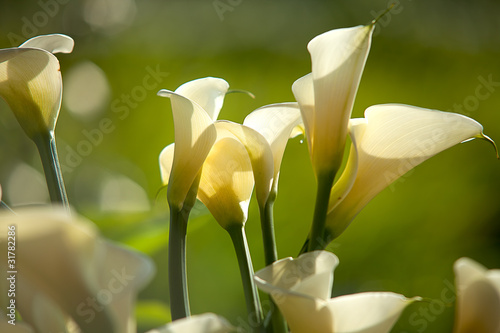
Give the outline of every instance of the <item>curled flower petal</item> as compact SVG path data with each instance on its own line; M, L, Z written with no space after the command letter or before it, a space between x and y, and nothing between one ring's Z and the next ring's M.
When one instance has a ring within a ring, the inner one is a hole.
M488 270L484 267L476 262L468 258L461 258L456 261L454 267L456 279L457 295L456 317L455 320L454 333L469 333L467 332L481 333L500 332L500 270Z
M7 103L13 112L24 131L31 139L39 134L53 131L58 117L62 95L62 80L58 60L54 55L42 49L22 48L0 49L0 95Z
M39 48L51 53L71 53L73 49L74 45L74 40L70 37L66 35L60 34L50 34L48 35L42 35L34 37L26 41L18 47L21 48Z
M170 203L181 209L187 194L199 172L216 138L216 131L212 120L207 114L201 106L187 98L174 92L166 90L159 90L158 95L164 97L168 97L171 99L175 133L175 148L168 189L168 199Z
M218 134L218 138L226 137L231 135L238 139L245 148L251 161L255 184L256 196L258 202L261 207L264 206L268 198L273 180L273 153L268 142L259 132L249 127L239 124L227 121L219 121L215 123Z
M357 163L357 168L348 167L332 190L330 205L326 226L330 240L340 235L364 206L381 191L401 176L419 164L440 152L466 140L483 137L481 124L470 118L457 114L398 104L375 105L366 110L364 119L352 120L351 133L355 147L349 157L353 166Z
M197 181L202 165L217 137L216 131L213 124L219 113L229 86L225 80L221 79L208 77L191 81L182 85L174 92L163 89L158 92L159 96L171 98L176 143L171 167L167 167L164 160L162 168L170 168L170 179L168 183L168 197L169 203L181 209L185 202L188 192L196 193Z
M218 78L208 77L187 82L175 90L176 93L185 97L196 103L203 108L208 115L213 121L217 120L218 116L223 105L225 95L228 93L229 85L225 80Z
M225 229L233 225L242 225L247 221L248 207L254 185L254 179L251 161L245 148L238 139L228 136L217 140L213 146L203 165L198 193L198 197L209 210L220 225Z
M177 320L163 327L146 332L149 333L183 333L187 332L194 333L227 333L236 332L236 328L231 325L225 318L212 313L203 313L205 314L196 315Z
M169 180L172 168L174 156L175 147L175 143L172 143L164 148L160 154L159 158L160 170L162 181L164 185L167 185Z
M337 170L341 164L347 133L348 122L351 114L354 100L369 51L373 29L372 25L332 30L320 35L311 40L308 45L308 49L311 55L312 65L312 76L314 95L314 100L311 97L311 77L305 77L296 82L292 88L297 100L301 106L306 125L306 131L313 132L307 135L310 142L310 153L314 169L317 175L323 173L329 173L333 170ZM311 102L314 102L312 116L310 106Z
M333 271L338 264L338 259L334 254L324 251L314 251L303 254L298 259L286 258L278 261L256 273L255 280L259 288L270 294L287 321L293 333L313 332L318 333L338 333L343 332L358 333L384 333L389 332L406 306L417 299L408 299L401 295L387 292L380 292L362 293L330 298L333 281Z
M335 314L334 319L334 327L333 332L350 332L377 333L390 332L393 327L406 307L413 302L421 298L407 298L402 295L390 292L365 292L351 295L342 296L331 299L328 305L329 310Z
M300 109L296 103L282 103L264 106L258 109L249 114L244 120L243 125L250 127L262 134L269 144L271 148L274 164L273 191L277 192L277 187L280 168L285 148L289 138L296 136L303 132L303 124L301 116Z

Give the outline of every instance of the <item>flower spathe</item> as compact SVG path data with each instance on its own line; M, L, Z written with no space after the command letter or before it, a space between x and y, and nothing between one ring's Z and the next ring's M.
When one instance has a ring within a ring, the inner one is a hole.
M270 294L287 321L293 333L354 333L358 332L369 333L382 333L389 332L406 306L418 298L408 299L401 295L389 292L368 292L330 298L333 281L333 271L338 264L338 259L334 254L324 251L314 251L303 254L296 259L288 258L282 259L259 271L255 275L255 280L259 288Z
M231 325L224 317L211 313L206 313L198 315L194 315L190 317L177 320L164 326L147 332L148 333L183 333L187 332L194 333L227 333L236 332L236 328Z
M59 63L53 53L71 53L74 43L69 36L58 34L38 36L28 40L17 48L0 49L0 95L8 104L28 137L33 138L38 135L53 132L55 127L61 105L62 93L62 81Z
M256 131L240 124L226 121L218 121L213 124L217 137L203 164L197 195L198 199L207 207L218 222L225 229L234 224L242 225L246 222L249 202L255 185L259 203L265 203L270 190L273 174L273 159L271 150L265 138ZM168 145L159 156L163 182L167 183L170 177L173 155L173 145Z
M160 90L157 95L170 98L172 107L175 135L175 145L168 149L173 149L173 160L170 166L163 166L169 169L168 192L168 199L170 204L182 209L189 191L194 184L195 198L197 186L196 181L202 166L217 136L213 122L216 120L222 106L224 97L230 85L224 79L208 77L191 81L182 85L173 92L168 90Z
M297 103L278 103L264 106L251 112L244 120L243 125L250 127L262 134L269 144L272 152L274 165L273 182L271 189L275 194L277 193L278 181L281 164L288 139L304 133L304 127L299 107Z
M454 265L456 290L457 294L457 298L454 333L495 333L500 332L500 269L495 269L489 270L473 260L468 258L459 258Z
M23 245L16 247L16 257L23 259L16 261L16 270L22 273L16 275L16 308L23 318L23 322L41 333L65 332L69 321L76 323L82 332L135 333L134 304L137 291L149 281L154 272L153 263L147 257L104 240L99 236L94 225L85 219L69 214L61 209L46 209L17 210L16 215L9 212L0 212L1 227L0 236L7 240L8 226L16 226L16 242ZM0 261L0 267L7 272L7 254Z
M331 30L316 37L309 42L308 49L311 55L312 69L311 73L299 79L293 84L292 89L301 111L308 143L312 164L317 177L335 173L341 165L348 129L348 122L350 118L355 97L370 48L372 35L374 26L372 25Z
M372 105L365 112L365 118L352 119L350 123L350 133L353 143L346 168L332 190L326 224L327 236L328 241L338 237L367 203L381 191L407 172L429 158L459 143L475 138L484 138L492 142L489 138L484 135L482 125L470 118L459 114L434 110L399 104Z

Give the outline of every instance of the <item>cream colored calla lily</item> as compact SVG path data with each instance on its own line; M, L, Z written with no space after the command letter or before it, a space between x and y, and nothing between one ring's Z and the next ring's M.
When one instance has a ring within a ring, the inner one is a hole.
M273 157L274 167L272 190L276 195L277 191L279 174L282 160L288 139L304 133L304 127L299 107L297 103L281 103L275 104L267 105L256 110L249 114L244 120L243 125L250 127L262 134L267 141L271 148Z
M355 97L370 47L374 25L367 25L333 30L320 35L311 40L308 45L308 49L311 55L312 65L312 72L296 81L292 87L293 92L302 112L311 159L316 175L326 175L336 172L341 165L348 129L348 122L350 118Z
M369 292L330 298L333 281L333 271L338 264L338 259L334 254L324 251L314 251L303 254L298 259L286 258L278 261L256 273L255 280L259 288L270 294L288 323L293 333L354 333L358 332L369 333L380 333L389 332L406 306L416 300L407 298L398 294L387 292Z
M0 95L9 105L24 131L31 139L42 133L53 132L55 127L60 108L62 96L62 81L59 63L53 53L71 53L74 44L73 40L68 36L56 34L52 35L37 36L27 41L17 48L0 49Z
M327 242L340 235L360 211L371 199L397 179L416 166L431 157L461 142L476 138L487 138L482 133L483 127L473 119L458 114L396 104L370 106L365 112L365 118L351 119L350 132L353 141L346 169L332 190L329 206L329 211L326 224Z
M183 206L187 195L193 184L197 187L194 183L209 152L217 136L213 123L217 117L222 106L224 97L229 87L228 83L223 79L209 77L191 81L182 85L173 92L168 90L160 90L157 95L171 99L175 134L175 145L172 164L164 167L170 169L168 185L168 199L170 204L175 206L180 210Z
M149 281L154 272L153 263L145 256L103 240L92 223L75 215L69 216L65 210L33 209L31 210L18 210L16 215L9 212L0 213L1 228L0 237L7 240L8 226L15 226L16 236L16 260L15 264L16 308L22 316L24 322L40 333L67 332L68 323L76 323L82 332L135 333L134 302L137 291ZM0 268L5 272L11 270L5 253L0 260Z
M187 332L194 333L227 333L236 332L236 328L231 325L225 318L212 313L203 313L205 314L195 315L190 317L177 320L163 327L146 332L149 333L183 333Z
M209 210L222 227L226 229L230 226L235 224L242 225L246 222L249 202L255 185L257 199L262 206L268 198L273 177L273 157L271 149L265 138L256 131L243 125L227 121L217 121L213 125L216 130L217 138L203 164L197 197ZM160 155L160 163L163 182L168 183L172 178L171 174L174 156L174 145L168 145Z
M500 269L487 270L484 266L468 258L461 258L455 262L454 268L456 277L457 299L454 333L496 333L500 332Z

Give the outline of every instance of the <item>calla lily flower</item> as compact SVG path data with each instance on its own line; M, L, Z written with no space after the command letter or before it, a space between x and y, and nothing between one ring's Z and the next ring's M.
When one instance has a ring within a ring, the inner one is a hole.
M493 142L483 134L483 127L476 121L463 115L398 104L387 104L369 107L365 112L365 118L352 119L350 125L350 132L353 143L346 168L342 175L332 189L326 225L326 238L328 242L340 235L365 205L381 191L407 172L429 158L459 143L475 138L484 138Z
M324 251L313 251L301 255L298 259L287 258L277 261L271 265L259 271L255 275L256 284L262 290L270 294L288 323L292 332L297 333L354 333L358 332L369 333L378 333L389 332L406 306L419 298L408 299L401 295L389 292L367 292L330 298L333 282L333 271L338 264L338 259L334 254Z
M279 104L273 104L262 107L249 114L244 120L243 125L254 129L264 136L271 148L274 165L273 181L271 191L276 195L277 191L280 168L282 160L288 139L304 133L304 127L299 107L297 103L281 103Z
M180 319L166 325L166 326L149 331L146 333L183 333L187 332L194 333L227 333L236 332L236 328L231 325L225 318L212 313L203 313L205 314L196 315L186 318Z
M26 134L32 139L37 135L54 131L61 104L62 94L62 81L59 63L53 53L71 53L74 43L72 39L66 35L54 34L34 37L28 40L17 48L0 49L0 96L7 102Z
M317 177L336 172L341 165L348 129L348 122L350 118L355 97L369 51L374 24L366 26L359 26L350 28L336 29L317 36L309 42L308 49L311 55L312 65L312 73L300 78L293 84L292 89L296 99L299 104L303 119L312 163Z
M173 92L168 90L160 90L157 95L171 99L175 134L175 146L167 149L173 151L173 160L170 165L162 165L162 168L168 168L169 173L168 188L168 199L170 204L182 210L188 193L193 185L194 197L189 204L193 204L196 197L198 177L203 164L217 137L216 129L213 123L217 118L223 103L224 97L229 87L228 83L222 79L209 77L191 81L182 85Z
M16 234L16 257L15 268L10 267L5 253L0 260L0 266L3 272L15 270L20 273L14 274L16 288L15 303L16 309L21 315L24 323L41 333L66 332L68 323L74 323L84 332L96 332L135 333L134 302L137 291L149 281L154 272L153 263L145 256L103 240L92 223L75 215L70 215L61 209L33 209L24 211L18 210L15 215L8 212L0 213L1 228L0 237L7 240L8 226L14 226Z
M461 258L455 262L454 268L456 277L457 299L454 333L495 333L500 332L500 269L487 270L484 266L468 258Z
M198 199L207 207L221 226L226 229L233 225L244 225L247 219L249 201L255 184L257 199L263 205L269 195L273 174L273 158L271 149L265 138L256 131L243 125L227 121L218 121L213 124L216 132L216 140L204 162L197 194ZM174 145L168 145L160 155L160 162L162 179L165 184L172 179L174 152Z

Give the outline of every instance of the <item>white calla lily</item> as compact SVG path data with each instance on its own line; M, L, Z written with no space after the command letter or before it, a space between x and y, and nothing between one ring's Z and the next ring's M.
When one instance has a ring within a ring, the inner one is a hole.
M62 81L59 63L53 53L68 53L72 51L74 43L70 37L64 35L56 34L35 37L27 41L17 48L0 49L0 96L7 102L26 134L32 139L38 135L53 132L55 127L61 105L62 93Z
M455 320L454 333L495 333L500 332L500 269L489 270L473 260L468 258L461 258L456 261L454 266L457 294L456 315Z
M221 109L224 97L229 87L226 81L222 79L208 77L187 82L173 92L168 90L160 90L157 95L171 98L175 135L175 146L170 176L168 191L168 199L170 204L182 209L191 186L198 187L194 183L211 148L217 136L213 123Z
M347 166L339 180L332 189L326 225L327 241L337 237L345 230L352 220L371 199L397 179L413 168L438 153L464 141L475 138L485 138L482 125L470 118L458 114L398 104L387 104L369 107L365 112L365 118L351 119L350 133L353 141Z
M291 331L295 333L354 333L358 332L369 333L388 333L405 307L418 298L410 299L398 294L387 292L369 292L330 298L333 281L333 271L338 264L338 259L334 254L324 251L313 251L301 255L298 259L286 258L278 261L256 273L255 280L259 288L270 294L290 326Z
M41 333L58 332L65 332L69 319L77 324L82 332L101 332L132 333L136 330L133 312L136 294L150 279L154 272L154 265L147 257L103 240L98 234L94 225L88 221L59 209L33 209L24 211L19 210L14 214L7 212L0 213L1 228L0 235L3 239L7 239L8 226L15 226L16 242L23 245L16 247L16 256L23 259L16 261L16 270L23 273L16 274L16 308L21 314L23 321ZM0 261L0 266L3 271L9 271L6 254Z
M264 205L268 197L273 177L273 156L269 145L263 136L251 128L235 123L227 121L217 121L213 125L216 130L217 138L204 162L197 194L198 199L205 204L219 224L225 228L234 224L242 225L246 222L249 202L255 185L257 197L259 204ZM171 178L172 164L174 157L174 145L172 144L164 149L160 155L160 163L162 178L166 185Z
M282 103L267 105L255 110L246 117L243 124L259 132L267 141L271 148L274 165L274 172L273 179L272 190L276 195L277 191L279 174L282 160L288 139L296 136L304 132L300 109L297 103Z
M227 333L236 332L236 328L229 323L226 319L221 316L211 313L205 313L198 315L194 315L190 317L177 320L165 326L146 332L149 333L183 333L187 332L194 333Z
M317 36L309 42L308 49L311 55L312 65L312 73L297 80L292 87L293 92L302 112L312 163L317 176L335 173L341 164L348 130L348 122L350 118L355 97L370 48L372 34L374 26L372 25L340 29L336 29Z

